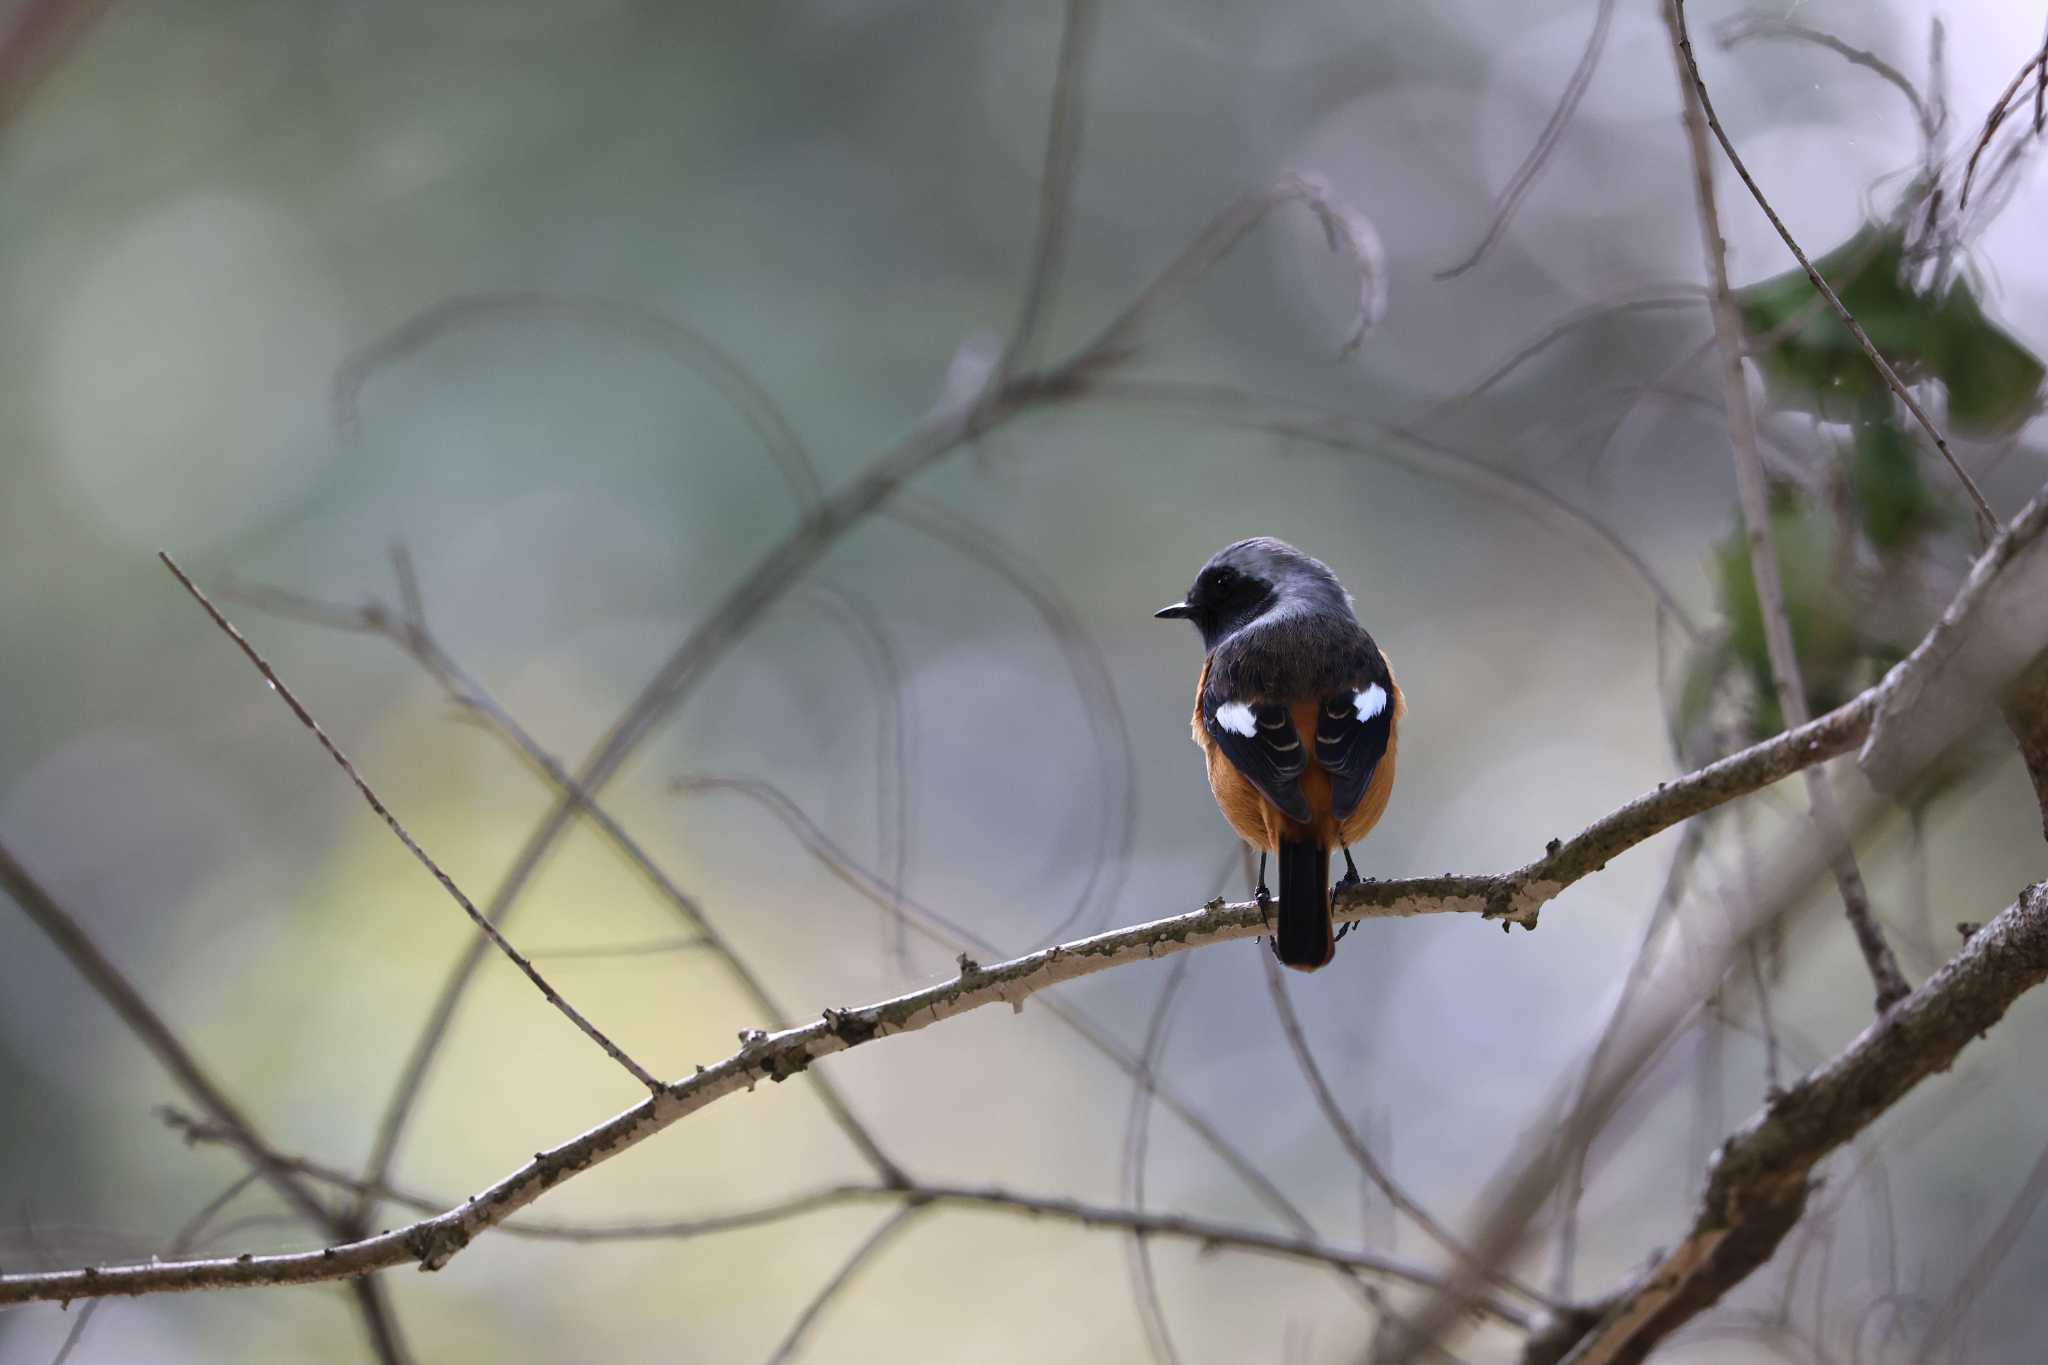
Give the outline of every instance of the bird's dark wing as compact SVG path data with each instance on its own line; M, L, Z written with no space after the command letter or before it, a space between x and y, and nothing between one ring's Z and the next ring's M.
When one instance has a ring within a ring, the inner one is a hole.
M1363 677L1358 685L1326 696L1320 701L1314 745L1317 762L1331 775L1332 815L1341 823L1358 807L1390 742L1393 721L1394 697L1391 676L1381 667L1377 676Z
M1205 730L1235 768L1290 819L1306 824L1311 817L1299 780L1306 768L1307 754L1284 704L1235 701L1210 688L1201 697Z

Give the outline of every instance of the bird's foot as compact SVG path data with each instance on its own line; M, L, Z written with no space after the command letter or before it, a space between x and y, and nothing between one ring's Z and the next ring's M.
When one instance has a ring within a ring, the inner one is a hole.
M1260 911L1262 923L1270 929L1272 922L1271 916L1269 912L1272 902L1271 894L1266 886L1261 881L1256 887L1254 893L1254 899Z
M1333 905L1349 891L1358 887L1362 880L1347 847L1343 850L1346 866L1346 872L1334 885L1332 895ZM1355 920L1338 925L1335 934L1335 941L1340 941L1358 924Z

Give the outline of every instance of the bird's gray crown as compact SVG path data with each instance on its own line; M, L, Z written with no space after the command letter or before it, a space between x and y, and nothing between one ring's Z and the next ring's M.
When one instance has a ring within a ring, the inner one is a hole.
M1223 567L1270 585L1280 604L1297 603L1351 614L1351 599L1327 565L1274 537L1254 537L1235 542L1212 557L1202 572Z
M1349 596L1326 566L1282 541L1266 536L1237 541L1210 558L1181 602L1154 614L1164 619L1188 619L1199 629L1208 650L1246 627L1289 619L1336 616L1355 624Z

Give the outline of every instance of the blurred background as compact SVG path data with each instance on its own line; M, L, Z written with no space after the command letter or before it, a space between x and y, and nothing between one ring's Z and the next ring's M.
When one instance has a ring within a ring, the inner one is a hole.
M281 1149L357 1170L438 989L474 932L153 557L167 548L204 584L402 607L391 547L407 553L435 642L549 752L573 763L800 513L799 444L828 491L860 476L1010 327L1030 256L1060 7L841 0L785 5L13 2L0 24L0 839L81 920ZM1410 701L1392 810L1358 855L1367 876L1503 870L1692 763L1774 729L1738 527L1678 83L1655 6L1118 0L1091 46L1070 261L1046 324L1048 358L1087 340L1231 198L1292 168L1320 173L1384 241L1389 311L1357 355L1339 357L1357 291L1308 212L1282 209L1155 329L1130 374L1274 396L1271 412L1205 388L1037 409L948 456L765 610L605 791L606 805L796 1019L943 980L958 950L898 920L908 899L1005 954L1243 894L1245 874L1187 735L1199 640L1151 617L1230 539L1278 534L1331 563L1394 662ZM1999 94L2043 39L2039 5L1806 2L1772 11L1895 65L1922 104L1811 41L1715 38L1737 8L1701 2L1691 16L1714 101L1761 185L1918 383L2002 516L2043 482L2038 362L2048 351L2048 190L2015 114L1959 212L1955 180ZM1124 1064L1041 1004L977 1014L824 1064L878 1142L913 1175L1282 1227L1218 1153L1219 1140L1264 1172L1330 1242L1446 1264L1344 1154L1283 1041L1258 947L1242 942L1059 988ZM1345 1112L1419 1201L1457 1227L1606 1021L1675 856L1687 855L1666 953L1714 943L1751 851L1804 816L1794 785L1714 822L1698 850L1667 833L1566 894L1528 935L1464 917L1364 924L1328 970L1286 985ZM1326 1272L1160 1240L1148 1245L1156 1315L1123 1235L991 1213L933 1210L911 1223L810 1328L808 1359L1351 1361L1374 1319ZM1909 1360L2029 1176L2048 1117L2048 1004L2034 998L1836 1161L1811 1228L1659 1360ZM1791 258L1723 163L1715 174L1746 322L1779 343L1760 380L1793 606L1817 706L1851 696L1920 635L1965 571L1974 541L1952 480L1781 281ZM242 1170L230 1151L184 1145L151 1111L184 1097L13 906L0 906L0 1263L10 1271L150 1256ZM417 1360L761 1360L888 1209L871 1203L698 1239L570 1246L487 1235L440 1274L383 1277ZM1708 1154L1765 1093L1762 991L1788 1077L1834 1053L1868 1021L1870 990L1831 888L1793 913L1669 1050L1593 1157L1567 1292L1606 1291L1684 1229ZM245 593L227 607L430 851L481 902L551 804L547 780L391 641L264 610ZM664 1076L719 1059L770 1017L607 840L578 827L521 896L507 930L603 1028ZM451 1201L635 1101L634 1087L496 959L463 1000L390 1174ZM1995 734L1865 841L1864 871L1915 982L2048 862L2024 772ZM804 1082L730 1098L548 1197L535 1216L588 1222L722 1212L872 1173ZM344 1289L321 1287L110 1302L75 1346L76 1361L362 1360ZM1980 1281L1942 1359L2035 1359L2048 1222L2030 1221ZM322 1242L260 1186L222 1210L198 1245L259 1252ZM1598 31L1583 98L1486 253L1445 279L1480 243ZM54 1359L77 1307L0 1313L0 1361ZM1156 1078L1216 1139L1132 1096L1148 1033ZM1480 1331L1465 1358L1512 1359L1514 1336ZM1521 1268L1554 1285L1554 1235Z

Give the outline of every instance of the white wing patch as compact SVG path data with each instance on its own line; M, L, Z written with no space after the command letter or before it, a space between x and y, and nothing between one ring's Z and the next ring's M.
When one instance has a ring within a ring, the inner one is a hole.
M1379 684L1374 683L1354 695L1354 708L1357 720L1361 722L1369 721L1385 710L1387 703L1387 694Z
M1233 701L1218 706L1215 713L1216 722L1222 728L1243 737L1254 737L1257 727L1253 711L1245 702Z

